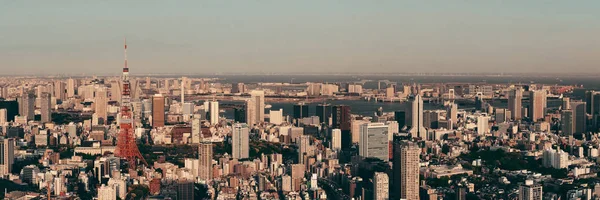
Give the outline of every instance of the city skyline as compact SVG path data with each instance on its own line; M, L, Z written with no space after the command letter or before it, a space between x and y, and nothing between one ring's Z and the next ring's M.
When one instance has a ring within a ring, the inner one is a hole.
M195 74L234 73L368 73L533 73L541 71L545 73L600 73L597 68L600 40L594 39L600 31L597 10L599 2L589 1L575 5L568 2L471 2L467 3L392 1L370 2L273 2L269 3L243 2L198 2L180 1L176 3L156 2L141 4L134 2L100 2L86 3L62 1L48 3L11 1L2 3L0 18L20 20L0 20L0 29L4 30L0 37L7 40L0 46L3 74L61 74L111 74L122 65L121 43L123 37L127 37L130 44L130 65L138 74L191 73Z

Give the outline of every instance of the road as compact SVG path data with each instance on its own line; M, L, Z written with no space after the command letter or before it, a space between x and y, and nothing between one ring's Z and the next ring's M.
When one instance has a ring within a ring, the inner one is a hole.
M333 199L350 200L351 198L341 190L341 187L336 184L336 183L324 178L319 178L318 181L319 186L324 189L327 194L329 199Z

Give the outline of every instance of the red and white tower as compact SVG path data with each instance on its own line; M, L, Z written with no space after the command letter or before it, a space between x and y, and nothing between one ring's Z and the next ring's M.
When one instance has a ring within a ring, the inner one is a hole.
M125 60L122 77L122 89L120 119L120 130L119 134L117 138L116 156L120 157L127 160L131 169L135 169L138 161L147 165L147 163L141 154L138 148L135 137L133 127L133 118L132 113L130 107L131 107L130 103L131 99L130 95L131 89L129 79L129 69L127 63L127 45L125 39L124 51L125 55Z

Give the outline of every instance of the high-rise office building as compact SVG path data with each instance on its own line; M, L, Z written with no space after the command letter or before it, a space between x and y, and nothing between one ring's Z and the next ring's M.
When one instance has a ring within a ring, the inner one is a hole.
M75 90L76 88L76 83L74 79L70 78L67 80L66 93L66 97L69 98L74 97L76 94Z
M389 198L389 178L387 174L383 172L375 172L374 176L373 177L373 200L388 200Z
M502 123L506 122L507 118L507 109L500 108L496 108L494 112L495 112L495 122L498 123Z
M426 138L427 131L423 125L423 101L420 95L416 95L408 100L406 112L405 116L406 124L409 133L411 133L412 137Z
M585 92L585 96L586 108L587 114L592 115L600 113L600 91L595 91L591 90L593 91L587 91Z
M544 90L538 90L536 91L531 91L530 96L530 102L528 112L530 119L534 121L534 122L539 120L540 119L544 118L546 110L547 98L546 91Z
M112 187L102 184L98 190L98 200L115 200L117 199L117 195L116 190Z
M569 97L563 97L562 100L561 110L567 110L571 109L570 105L570 101L571 102Z
M406 123L406 112L404 111L395 111L394 114L394 119L397 123L398 121L398 129L401 130L405 127Z
M573 135L574 131L574 125L573 121L574 119L573 110L569 110L562 110L561 113L561 125L562 135L565 136L569 136Z
M407 141L394 141L394 149L393 174L393 183L392 190L394 194L394 199L419 199L419 164L420 160L419 156L421 151L417 144Z
M183 84L183 81L181 85L180 83L180 93L181 103L184 103L185 101L185 92L186 94L185 84Z
M542 200L543 198L542 185L538 184L534 184L532 180L526 180L525 183L520 186L519 187L519 193L518 199L521 200Z
M7 109L2 108L1 110L0 108L0 126L1 126L8 122L7 113Z
M19 103L16 101L0 101L0 109L6 109L7 117L7 121L13 121L15 118L15 116L19 115L20 107Z
M107 123L108 109L108 93L106 89L104 88L98 88L95 92L94 102L95 112L97 114L99 123L101 124L105 124Z
M40 99L40 106L41 118L41 122L44 123L51 122L52 120L51 116L52 112L51 111L52 107L51 102L51 94L47 93L43 93L39 99Z
M64 100L65 98L65 87L64 82L58 80L54 82L54 89L53 94L56 99L60 100Z
M338 128L342 130L350 130L351 126L350 122L351 118L351 110L350 106L344 105L336 105L332 107L332 124L333 128Z
M586 131L587 121L586 106L586 102L574 101L575 102L571 102L570 107L571 107L573 119L572 118L573 133L585 133Z
M209 104L210 122L211 124L215 125L219 123L219 111L220 113L219 106L219 102L217 101L211 101Z
M293 106L293 118L297 120L298 119L305 118L309 116L308 111L309 113L309 109L307 105L303 103L298 103Z
M448 123L452 123L453 125L457 123L458 109L458 105L454 103L452 103L447 106L446 118L448 121Z
M301 182L305 175L305 166L302 164L293 164L289 167L291 167L292 188L292 190L297 191L299 191L301 187Z
M332 129L331 140L331 149L336 150L340 150L342 147L342 131L339 129Z
M246 89L247 89L245 84L243 83L232 83L232 88L231 93L242 93L240 94L246 93Z
M383 161L389 161L388 126L383 123L370 123L366 124L363 124L360 129L359 155L363 158L369 158L369 157L381 159Z
M199 114L194 116L197 116L191 119L193 124L192 125L191 142L192 144L196 144L200 143L202 139L201 134L201 119Z
M155 94L152 98L152 127L164 127L165 123L165 98L163 95L159 94Z
M316 114L319 118L320 123L330 124L329 123L329 119L331 116L332 111L331 106L330 104L318 104L316 107Z
M12 138L5 138L0 141L0 177L5 177L11 173L14 161L14 150L15 140Z
M249 129L247 125L248 124L237 123L233 125L232 140L232 157L236 159L248 158L249 156Z
M586 107L586 111L591 117L590 126L591 130L589 131L593 131L596 132L600 130L600 92L598 91L586 91L585 96Z
M477 117L477 133L478 135L482 135L490 132L488 122L489 124L489 118L488 116L484 116L482 115Z
M6 87L0 87L0 97L3 97L1 98L7 99L9 97L8 94L8 88Z
M24 116L28 119L26 120L34 120L34 116L35 116L34 112L35 108L34 109L35 102L35 98L34 94L30 93L27 93L20 97L19 99L19 114L20 116Z
M246 108L244 107L235 107L234 110L234 122L242 123L246 123L247 122L246 118L247 116L246 112Z
M341 130L342 131L342 135L341 139L343 149L344 148L349 148L352 146L351 121L351 110L350 106L346 105L336 105L332 107L332 124L333 128L337 128Z
M250 126L258 124L264 121L264 112L265 107L264 98L264 91L260 90L254 90L250 92L251 97L246 101L246 113L247 115L246 120L248 124Z
M283 115L283 109L278 109L280 110L270 110L269 113L269 119L270 123L278 125L282 124L284 122Z
M365 124L369 123L369 121L363 120L357 120L353 119L355 120L351 120L351 129L352 143L354 144L358 144L360 141L360 135L361 127L364 123ZM343 135L343 132L342 133Z
M522 89L520 88L515 88L508 93L508 110L510 110L511 114L511 119L514 120L520 120L522 117L522 112L521 114L522 108Z
M213 148L212 143L208 142L201 142L199 146L199 171L198 173L201 180L208 182L212 180L212 166Z
M297 140L298 146L298 159L299 163L304 164L306 161L305 156L309 156L313 155L312 147L310 144L310 136L308 135L300 135L299 139Z
M177 199L180 200L194 200L194 182L191 181L186 179L182 179L177 182Z

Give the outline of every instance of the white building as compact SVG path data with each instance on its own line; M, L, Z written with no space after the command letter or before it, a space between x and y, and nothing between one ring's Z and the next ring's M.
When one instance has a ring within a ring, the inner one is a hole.
M342 137L341 133L341 129L334 129L332 130L331 143L331 149L334 150L340 150L341 148L341 137Z
M283 123L284 119L283 118L283 109L278 109L280 110L270 110L269 117L270 119L270 123L278 125Z
M98 190L98 200L116 200L117 198L117 194L114 188L107 186L103 184Z
M362 125L360 131L359 154L362 158L367 158L369 157L378 158L384 161L389 161L389 153L388 130L388 126L383 123L369 123Z
M383 172L375 172L373 183L373 193L374 197L372 198L375 200L388 200L389 198L389 178L387 174Z

